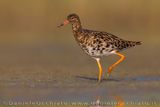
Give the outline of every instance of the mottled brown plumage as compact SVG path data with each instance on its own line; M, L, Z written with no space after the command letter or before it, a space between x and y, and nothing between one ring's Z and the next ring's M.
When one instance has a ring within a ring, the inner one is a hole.
M76 40L80 46L84 51L85 52L89 55L93 57L98 57L106 55L112 54L112 52L119 52L127 48L133 47L141 44L141 42L127 41L120 38L110 33L98 31L96 31L85 29L82 28L80 20L78 16L79 15L74 14L70 14L67 18L68 21L72 24L72 28L74 36Z
M98 31L89 30L87 29L83 29L81 24L79 16L75 14L70 14L69 16L68 14L67 20L66 20L59 26L62 26L68 23L69 23L73 26L72 27L73 34L76 40L79 45L84 51L86 53L92 57L96 59L99 65L99 69L103 70L102 69L99 60L101 59L98 59L102 56L106 56L111 54L115 54L119 55L122 59L116 62L115 65L113 63L112 67L109 68L109 74L114 66L116 65L124 59L124 56L118 53L119 52L128 48L136 46L141 44L141 42L129 41L122 39L110 33ZM101 75L98 77L101 78Z

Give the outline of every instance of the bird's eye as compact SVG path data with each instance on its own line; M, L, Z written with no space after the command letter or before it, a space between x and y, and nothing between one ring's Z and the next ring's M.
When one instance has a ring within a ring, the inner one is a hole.
M71 19L74 19L74 17L71 17Z

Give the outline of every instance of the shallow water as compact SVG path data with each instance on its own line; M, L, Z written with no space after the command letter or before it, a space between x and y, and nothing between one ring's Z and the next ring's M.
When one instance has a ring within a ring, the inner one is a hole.
M158 86L146 87L145 84L142 88L137 88L130 86L126 87L126 85L122 86L118 86L118 84L122 84L125 82L135 82L135 84L139 83L140 84L136 86L143 85L143 81L147 81L148 84L152 84L158 82L159 84L160 80L159 77L134 77L134 78L114 79L103 80L101 84L98 84L90 87L73 87L75 86L67 87L60 86L58 87L52 85L55 83L42 83L31 85L29 82L30 86L24 85L15 82L9 83L11 84L6 87L1 87L0 96L1 102L6 101L72 101L76 101L89 102L95 100L97 96L101 97L103 101L107 100L108 101L112 101L114 96L120 96L126 101L151 101L149 102L155 101L158 103L160 100L160 94L159 89L155 88ZM112 82L112 84L117 84L117 86L106 87L104 84L106 81L106 84ZM96 84L96 80L95 83Z
M58 46L61 47L61 51L56 46L46 47L43 47L22 47L9 49L5 49L1 48L2 51L0 57L1 58L0 63L1 64L0 69L1 74L0 77L0 100L1 104L6 103L10 101L15 102L44 101L48 102L50 101L54 102L56 101L79 102L91 102L96 100L98 95L103 102L109 101L110 102L115 101L114 96L120 96L124 101L129 103L133 101L138 102L146 101L150 103L154 102L159 105L160 99L160 75L159 70L158 63L154 61L153 57L148 58L153 63L146 62L145 57L149 56L147 55L129 53L132 55L126 57L128 58L114 70L110 78L106 79L104 74L101 84L97 84L97 68L96 64L93 60L76 48L70 50L69 46ZM105 66L110 65L115 57L111 57L109 56L107 60L102 60L103 67L105 72ZM137 61L136 57L141 57L141 60ZM78 58L76 62L74 58ZM159 56L156 53L155 56ZM104 65L107 61L107 63L104 67ZM150 66L147 68L148 64Z

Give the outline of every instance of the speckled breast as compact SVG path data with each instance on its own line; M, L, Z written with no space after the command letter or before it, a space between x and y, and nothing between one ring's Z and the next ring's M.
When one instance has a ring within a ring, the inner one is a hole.
M93 40L92 43L86 42L88 43L79 43L80 47L82 48L84 52L93 57L100 57L105 55L106 56L114 53L112 52L113 50L112 44L111 46L109 43L105 42L100 42L102 43L97 42L93 43L95 42Z

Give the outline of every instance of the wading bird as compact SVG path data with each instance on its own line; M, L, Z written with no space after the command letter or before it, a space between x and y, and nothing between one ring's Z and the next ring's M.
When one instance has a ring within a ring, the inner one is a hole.
M102 56L107 56L112 54L117 55L121 58L120 59L109 67L107 75L109 76L111 73L114 67L124 60L125 58L125 56L120 53L119 52L128 48L133 47L137 45L141 45L141 42L139 41L130 41L122 39L110 33L99 31L90 30L82 28L81 22L79 16L76 14L69 14L64 22L57 27L60 27L70 23L72 26L73 36L74 34L75 39L84 52L88 54L90 56L96 60L99 68L98 82L102 81L101 80L102 74L102 67L100 63L100 58L102 58Z

